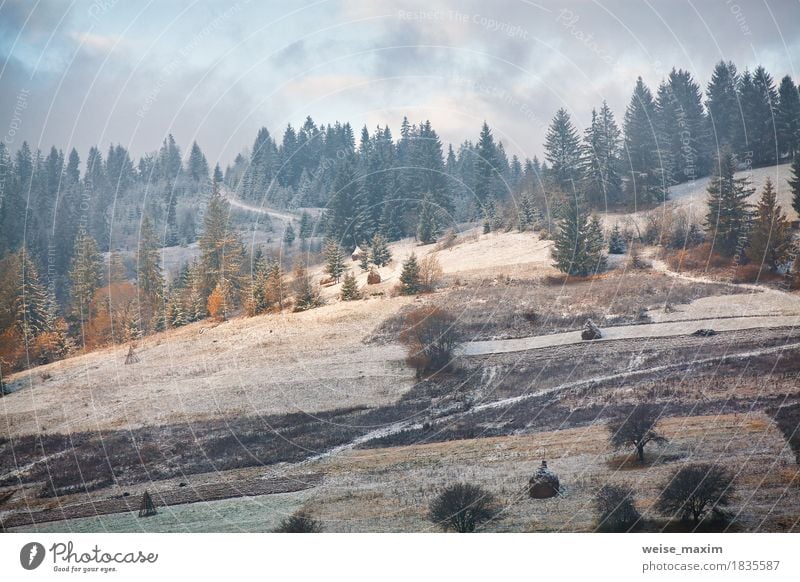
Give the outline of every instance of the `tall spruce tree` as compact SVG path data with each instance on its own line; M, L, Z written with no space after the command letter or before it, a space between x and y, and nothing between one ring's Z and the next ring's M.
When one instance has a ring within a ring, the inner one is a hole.
M788 180L792 195L792 206L796 213L800 216L800 153L796 153L791 168L792 177Z
M400 289L402 294L407 295L412 295L417 293L421 290L420 275L420 267L414 252L404 261L400 278Z
M580 165L581 153L579 136L566 109L560 108L556 113L547 131L545 141L545 155L551 166L551 172L558 186L566 193L573 195L580 180Z
M201 295L203 302L207 300L216 287L226 294L224 304L227 310L235 304L235 297L241 287L240 270L243 254L243 248L236 234L229 227L229 204L221 195L218 183L214 182L204 217L203 232L199 240L201 259L200 263L202 276Z
M624 125L626 162L630 176L629 185L631 200L634 205L658 203L666 199L668 192L664 178L663 167L659 158L657 134L655 123L655 103L650 90L639 76L635 86L633 95L625 113Z
M153 320L157 313L164 309L164 280L161 269L160 258L161 251L159 242L149 217L145 215L142 220L140 228L137 262L137 284L139 296L140 316L140 321L144 330L154 329Z
M51 309L52 304L49 299L46 290L39 277L38 270L33 262L23 248L18 253L17 265L19 270L16 274L17 292L15 298L14 312L18 331L25 342L30 342L37 336L43 333L51 331L54 318Z
M740 98L744 122L746 152L752 152L752 160L754 165L761 165L773 163L778 159L778 144L776 140L776 129L775 125L778 102L778 94L771 76L762 66L758 66L751 76L746 72L742 77L740 91Z
M593 109L591 125L586 129L582 152L582 171L587 184L585 190L589 204L595 207L615 206L622 202L622 183L619 175L620 133L610 109L604 100L599 113Z
M737 89L739 82L736 66L731 62L720 61L715 67L706 90L707 99L706 104L712 131L712 142L714 151L720 151L726 147L733 149L737 148L741 116Z
M784 266L788 259L792 248L793 240L790 225L781 207L777 202L777 195L771 181L768 177L755 211L753 223L746 255L750 262L761 265L768 270L775 271Z
M732 152L726 150L721 152L716 164L715 173L708 184L708 210L705 220L705 226L712 239L714 250L724 256L733 257L744 250L751 221L750 205L747 200L754 191L750 186L748 178L735 178L736 158Z
M344 256L341 248L336 239L329 238L326 243L324 250L325 265L325 269L329 276L337 283L340 281L341 276L344 271Z
M437 231L437 226L433 210L427 197L422 201L419 217L419 221L417 229L417 237L422 244L430 244L436 241Z
M474 180L473 192L479 207L483 207L491 201L499 198L501 193L499 169L500 165L497 148L489 125L484 121L478 142L473 153L469 148L461 148L460 160L463 166L469 165L470 173ZM467 181L471 185L473 181Z
M367 239L365 229L365 220L367 215L361 183L352 161L345 159L338 164L335 178L332 186L333 190L332 196L328 206L327 218L328 234L347 247L352 250L362 241Z
M782 155L788 155L790 159L794 158L795 154L800 153L800 94L797 87L789 75L785 75L782 79L778 90L779 100L775 121L780 153Z
M102 272L102 260L94 240L88 233L82 232L76 237L70 270L71 292L70 291L71 303L69 313L71 322L76 326L80 326L88 322L92 319L91 307L94 296L100 284Z

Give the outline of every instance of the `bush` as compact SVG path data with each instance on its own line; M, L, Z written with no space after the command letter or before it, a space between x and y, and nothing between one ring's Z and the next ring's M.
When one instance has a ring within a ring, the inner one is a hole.
M732 474L718 465L702 463L685 466L677 470L663 486L661 494L655 506L656 510L666 515L672 516L677 515L684 521L691 519L696 526L710 514L718 519L724 519L726 515L723 508L729 504L734 490Z
M404 323L404 329L400 335L400 341L408 347L407 363L416 369L418 378L424 372L430 370L435 371L445 369L450 365L453 353L461 341L461 333L457 327L455 318L444 310L434 306L426 306L415 310L406 315Z
M437 258L435 253L431 253L420 261L419 266L419 291L424 292L433 292L438 285L442 277L443 273L441 266Z
M634 528L642 517L635 506L633 492L629 487L610 485L604 485L595 496L595 504L598 514L598 529L604 531L627 532Z
M436 496L430 504L429 511L429 519L444 531L453 531L461 533L469 533L474 532L477 526L492 519L497 515L498 511L494 498L491 494L479 486L465 483L460 483L449 486Z
M323 529L320 522L312 517L308 511L304 509L300 509L291 515L281 520L280 525L275 529L275 533L321 533Z

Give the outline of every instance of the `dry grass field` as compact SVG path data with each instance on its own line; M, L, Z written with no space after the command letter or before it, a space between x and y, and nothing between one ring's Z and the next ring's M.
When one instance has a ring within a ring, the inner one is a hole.
M625 483L634 488L644 531L670 530L676 526L650 509L666 479L677 466L694 461L722 463L735 473L737 490L729 531L798 531L800 516L800 473L785 433L774 419L776 410L800 402L800 296L778 290L675 273L655 259L651 269L630 270L621 262L601 277L565 282L550 265L549 243L530 233L479 233L473 229L461 234L452 248L418 247L408 240L392 245L394 262L381 269L382 281L360 302L338 302L339 285L322 288L327 304L316 310L193 324L139 341L137 365L123 365L127 346L96 351L20 373L8 380L14 392L0 399L5 428L0 440L0 518L9 529L51 531L268 531L293 510L305 507L323 522L326 531L430 531L426 507L437 491L451 482L468 481L482 485L499 499L504 510L485 531L591 531L596 527L592 497L603 483ZM404 362L405 350L397 341L404 315L420 305L436 305L454 313L467 341L452 370L420 380ZM642 466L608 444L607 420L644 400L662 407L659 429L669 440L666 445L648 447L648 462ZM402 261L413 249L420 257L435 251L445 277L435 294L407 298L394 293ZM536 501L525 496L525 484L544 457L564 484L560 497ZM163 503L158 516L144 520L128 510L147 488ZM589 317L607 332L600 342L582 342L579 331ZM294 484L268 489L260 480L278 478ZM691 335L704 326L719 332L707 338Z

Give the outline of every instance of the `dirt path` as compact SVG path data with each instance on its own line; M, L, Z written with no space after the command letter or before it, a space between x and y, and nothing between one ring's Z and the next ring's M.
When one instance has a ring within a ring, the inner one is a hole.
M757 316L701 318L658 323L601 328L603 337L593 342L628 339L679 336L690 334L701 328L710 328L716 331L729 331L758 328L781 327L800 327L800 315L789 316ZM462 348L461 354L465 356L473 356L524 351L534 349L582 343L581 330L554 334L513 339L480 341L467 343Z
M290 222L296 219L297 217L290 213L279 211L263 206L254 206L243 202L239 200L226 188L222 188L221 192L231 205L238 208L260 214L265 214L269 216L286 222Z

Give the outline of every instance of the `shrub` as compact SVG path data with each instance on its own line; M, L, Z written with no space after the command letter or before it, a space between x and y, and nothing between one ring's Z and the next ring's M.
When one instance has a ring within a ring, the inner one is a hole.
M419 290L422 292L433 292L441 280L443 273L442 268L437 258L435 253L431 253L419 262Z
M418 377L425 371L446 369L450 364L453 353L461 341L461 333L457 327L455 318L444 310L434 306L426 306L415 310L406 315L404 322L404 328L400 335L400 341L408 347L407 363L416 369Z
M208 299L207 307L210 317L216 320L225 320L225 296L224 291L221 285L218 282Z
M682 521L688 521L690 517L696 527L709 513L720 519L725 517L724 507L729 504L734 490L732 474L718 465L703 463L680 467L662 487L662 492L655 506L656 510L666 515L678 515Z
M640 520L641 516L635 506L633 492L628 486L604 485L597 493L594 500L598 515L598 529L605 531L624 532L630 531Z
M320 522L312 517L310 513L304 509L300 509L291 515L281 520L280 525L275 529L275 533L321 533L323 528Z
M430 504L429 511L429 519L444 531L452 530L461 533L469 533L474 532L477 526L492 519L497 515L498 511L494 498L491 494L479 486L466 483L460 483L449 486L436 496Z

